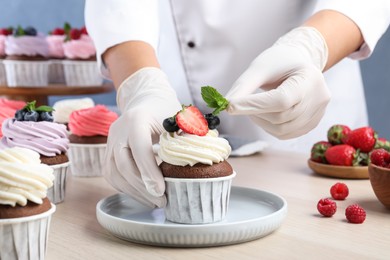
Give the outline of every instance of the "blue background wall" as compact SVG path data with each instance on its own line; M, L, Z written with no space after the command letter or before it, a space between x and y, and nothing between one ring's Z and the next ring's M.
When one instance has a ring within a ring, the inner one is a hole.
M22 0L0 0L0 5L2 8L0 16L0 27L19 24L23 26L31 25L46 33L54 27L61 26L66 22L70 22L72 26L79 27L84 25L83 13L84 11L84 0L36 0L32 1ZM378 44L372 56L368 59L361 62L362 73L365 86L367 104L370 121L370 125L379 132L380 136L390 139L390 65L390 29L382 38ZM110 105L115 105L115 93L103 95L93 95L95 102ZM53 97L50 100L51 104L59 98Z

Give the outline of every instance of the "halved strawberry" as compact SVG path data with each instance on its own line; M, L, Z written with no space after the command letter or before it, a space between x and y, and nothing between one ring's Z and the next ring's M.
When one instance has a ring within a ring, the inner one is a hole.
M208 131L208 124L202 113L201 113L197 107L191 105L189 106L184 106L183 104L183 108L176 115L176 122L180 129L187 133L202 136L206 135Z

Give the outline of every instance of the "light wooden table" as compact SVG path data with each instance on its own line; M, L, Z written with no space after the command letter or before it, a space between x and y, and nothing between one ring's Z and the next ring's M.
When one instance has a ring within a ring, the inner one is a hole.
M288 215L279 229L264 238L240 244L220 247L202 248L165 248L136 244L116 238L100 226L96 219L95 208L98 201L117 192L101 177L91 178L69 177L65 202L58 205L52 219L47 256L48 260L73 259L174 259L219 259L223 260L232 259L238 260L253 259L390 259L390 211L385 209L377 200L371 188L369 180L341 180L349 186L350 194L346 200L337 202L338 210L332 218L322 218L317 211L316 204L320 198L329 197L329 188L339 180L316 175L307 167L307 155L267 150L260 154L239 158L230 158L229 161L238 173L232 184L270 191L284 197L288 204ZM364 207L367 213L367 220L362 224L351 224L346 221L344 214L345 208L351 203L358 203Z

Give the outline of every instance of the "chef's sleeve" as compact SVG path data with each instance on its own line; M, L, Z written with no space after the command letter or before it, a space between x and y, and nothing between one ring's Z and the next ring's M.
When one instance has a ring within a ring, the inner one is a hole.
M98 65L104 77L109 78L109 73L102 60L102 55L109 48L124 42L135 40L138 41L143 41L149 44L156 50L158 43L159 33L158 0L86 0L85 7L85 21L87 28L89 34L93 40L96 48Z
M363 35L364 41L363 45L355 52L349 55L350 58L360 60L369 57L372 53L377 43L381 37L386 31L390 22L390 0L319 0L317 10L332 10L337 11L345 15L355 22Z

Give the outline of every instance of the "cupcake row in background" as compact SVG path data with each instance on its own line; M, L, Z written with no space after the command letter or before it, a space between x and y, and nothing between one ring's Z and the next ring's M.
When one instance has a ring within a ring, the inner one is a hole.
M67 22L62 28L55 28L46 35L38 31L33 27L0 28L0 86L16 87L18 86L29 87L43 87L53 83L64 84L71 86L95 86L103 84L103 80L97 67L96 58L96 50L94 44L85 27L79 28L72 28Z
M84 177L93 177L102 176L104 154L106 147L108 132L111 125L118 117L117 113L113 112L103 105L95 105L92 99L88 98L62 100L55 103L53 107L45 106L36 107L34 101L28 103L0 98L0 107L5 108L0 110L0 125L2 130L0 134L0 150L15 147L28 148L40 154L40 160L52 168L55 176L54 185L48 190L48 196L52 203L57 204L65 201L65 193L66 181L69 171L73 176Z

